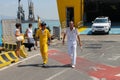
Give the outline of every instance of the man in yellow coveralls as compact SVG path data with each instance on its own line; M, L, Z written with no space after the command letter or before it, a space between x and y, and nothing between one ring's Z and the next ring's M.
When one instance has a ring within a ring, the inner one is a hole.
M43 67L46 67L46 65L48 61L48 38L52 37L50 35L50 33L48 29L46 29L46 24L47 23L43 22L41 24L41 29L38 29L37 34L36 32L36 37L39 38L40 44L40 48L41 54L43 61Z

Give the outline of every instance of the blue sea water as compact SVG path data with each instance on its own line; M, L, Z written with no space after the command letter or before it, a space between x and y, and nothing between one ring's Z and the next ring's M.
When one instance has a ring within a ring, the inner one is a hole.
M47 24L46 26L50 28L51 32L52 35L53 32L53 26L55 26L60 27L60 23L59 20L47 20L43 21ZM25 33L25 32L28 27L28 24L30 23L23 23L22 26L22 32ZM33 27L33 30L38 27L37 23L32 23Z
M0 21L0 46L2 46L2 25Z
M48 28L48 25L51 30L51 35L53 32L53 26L58 26L59 28L60 24L59 20L47 20L43 21L46 22ZM28 24L30 23L23 23L22 26L22 33L26 33L25 32L28 27ZM0 46L2 46L2 25L0 21ZM37 24L38 23L32 23L33 27L33 30L38 27ZM0 20L1 22L1 18Z

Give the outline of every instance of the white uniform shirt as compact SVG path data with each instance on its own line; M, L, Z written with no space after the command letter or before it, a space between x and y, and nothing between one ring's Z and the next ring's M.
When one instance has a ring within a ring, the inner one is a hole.
M76 44L77 44L77 40L78 32L76 28L73 28L73 30L70 30L70 28L67 28L66 30L67 40L69 45L69 43Z
M33 38L33 32L31 28L28 28L28 38Z

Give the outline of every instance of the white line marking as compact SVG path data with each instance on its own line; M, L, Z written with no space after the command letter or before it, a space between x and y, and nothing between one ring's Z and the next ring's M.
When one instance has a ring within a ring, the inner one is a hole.
M100 57L103 57L105 54L106 53L102 53Z
M31 56L27 58L17 62L9 65L10 66L6 66L0 69L0 71L7 69L13 66L25 61L37 56L41 54L37 54L32 56Z
M4 67L0 69L0 71L7 69L11 67L20 63L28 60L39 55L42 56L40 54L36 54L34 55L29 57L17 62ZM58 50L56 49L49 49L49 51L52 50Z
M50 80L60 75L69 69L65 69L60 72L56 74L55 74L47 79L44 80Z
M114 56L110 58L107 59L110 60L114 60L115 61L119 59L120 57L120 56Z
M58 54L54 52L51 54L49 54L53 56L56 55Z
M95 71L102 70L107 70L105 68L95 67L94 66L89 68Z
M115 46L111 46L111 47L106 48L106 50L113 48Z
M81 57L85 57L90 55L91 54L93 53L88 53L86 54L81 56Z
M100 78L100 79L96 77L92 76L91 75L91 79L96 80L108 80L105 78Z
M114 75L120 77L120 74L116 74L118 75Z
M100 79L93 76L91 76L91 79L94 80L100 80Z

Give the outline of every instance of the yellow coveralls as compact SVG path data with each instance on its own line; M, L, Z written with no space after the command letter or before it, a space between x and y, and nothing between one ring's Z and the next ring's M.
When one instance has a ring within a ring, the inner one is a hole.
M40 29L38 29L36 35L36 37L39 37L40 45L41 56L42 56L43 62L45 65L48 61L48 38L50 38L50 33L48 29L46 29L43 31Z

